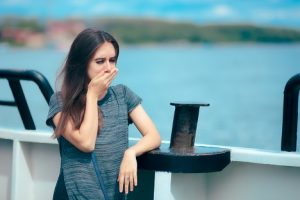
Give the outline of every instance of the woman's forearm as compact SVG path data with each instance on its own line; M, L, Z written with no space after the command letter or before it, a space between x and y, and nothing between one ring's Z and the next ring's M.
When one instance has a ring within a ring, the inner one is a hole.
M136 157L144 153L156 148L160 146L161 141L160 136L154 124L150 118L144 110L141 105L137 105L129 114L130 118L131 118L135 125L143 136L137 143L129 148L125 151L121 165L118 179L119 183L119 189L121 193L124 188L126 195L130 189L131 192L133 190L133 186L137 186L137 162Z
M65 130L62 134L62 136L75 146L75 147L84 152L90 152L94 150L98 129L98 110L97 99L98 98L87 95L86 105L82 123L81 124L78 130L74 127L74 123L69 119L66 123L66 126ZM56 126L57 126L60 120L61 116L61 111L54 116L53 121L55 125Z
M128 149L129 150L134 150L136 156L138 156L146 152L154 149L160 146L161 142L160 134L159 133L154 124L141 105L138 105L130 114L130 116L136 126L143 136L136 144Z
M95 97L91 95L87 95L85 112L84 115L82 123L79 130L79 134L81 135L83 144L90 146L94 149L94 147L97 135L98 129L98 112L97 97Z
M146 152L147 152L159 147L161 143L161 141L160 137L158 133L152 133L154 134L149 133L143 137L134 145L127 149L127 150L132 151L134 151L135 155L135 156L139 156Z

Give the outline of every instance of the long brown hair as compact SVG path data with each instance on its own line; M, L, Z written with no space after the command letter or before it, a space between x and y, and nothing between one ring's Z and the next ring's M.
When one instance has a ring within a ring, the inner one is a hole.
M90 80L87 74L87 70L89 62L93 57L96 51L104 42L108 42L112 44L115 50L117 60L119 53L119 47L118 43L113 36L106 32L89 28L84 30L76 36L72 44L64 65L61 72L59 77L63 78L62 79L61 94L63 102L62 112L61 115L60 120L54 132L54 137L59 137L65 130L67 121L70 119L76 129L80 128L80 126L83 120L86 102L86 98L87 88ZM102 123L102 116L100 111L98 108L99 117L99 121L98 126L100 130Z

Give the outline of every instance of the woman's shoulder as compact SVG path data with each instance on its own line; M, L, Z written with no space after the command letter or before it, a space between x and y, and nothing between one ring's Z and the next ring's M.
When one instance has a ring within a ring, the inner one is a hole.
M132 94L136 94L126 85L122 84L118 84L114 86L112 86L110 87L114 94L115 93L119 95L123 95L121 96L126 97L129 95L130 96Z
M116 84L118 85L111 86L111 90L113 90L115 92L124 94L128 88L126 85L122 84Z
M123 98L128 102L134 101L141 102L142 99L134 92L128 87L126 85L122 84L117 84L119 85L113 86L111 87L112 91L114 91L112 92L118 95L116 96L121 96Z
M111 86L111 89L116 90L120 89L124 89L124 87L128 87L123 84L118 84L116 85Z
M49 103L49 108L48 115L46 120L46 124L50 126L54 127L54 125L52 119L56 113L60 112L62 110L63 102L61 97L61 93L59 92L55 92L51 97Z
M56 91L58 92L54 92L51 97L50 100L50 104L53 103L51 104L62 103L62 95L60 91Z

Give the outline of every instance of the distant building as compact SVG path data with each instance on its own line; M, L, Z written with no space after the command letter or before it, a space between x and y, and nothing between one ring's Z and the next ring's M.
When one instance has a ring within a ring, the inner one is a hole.
M69 49L70 46L72 42L78 33L82 31L85 27L84 23L82 21L76 20L68 20L66 21L49 21L47 24L47 31L48 45L51 46L56 47L63 50Z
M48 21L44 30L43 31L33 30L28 27L24 27L12 26L2 27L2 30L0 30L0 42L4 42L8 43L12 45L20 46L24 46L32 48L37 48L46 47L57 48L62 50L66 50L70 48L71 43L77 34L85 28L85 26L83 22L79 20L69 20L65 21Z

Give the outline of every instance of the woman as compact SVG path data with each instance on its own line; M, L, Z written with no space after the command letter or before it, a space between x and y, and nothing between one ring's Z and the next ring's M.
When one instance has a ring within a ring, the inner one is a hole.
M55 189L53 199L103 199L108 200L121 199L137 185L137 164L136 157L146 152L156 148L160 145L160 136L155 126L141 105L141 99L127 87L123 85L109 86L119 72L116 66L119 53L119 46L116 40L108 33L92 29L86 29L77 36L72 44L62 72L63 79L61 91L54 94L51 98L49 106L49 111L46 123L54 128L54 136L58 138L60 148L61 162L60 174ZM144 137L136 144L128 148L128 125L132 121Z

